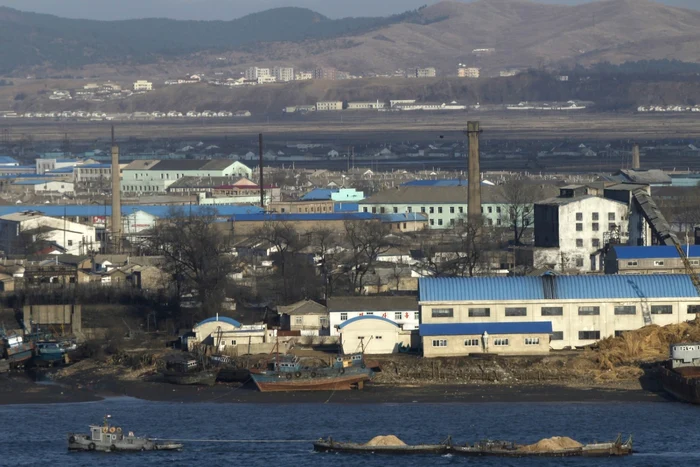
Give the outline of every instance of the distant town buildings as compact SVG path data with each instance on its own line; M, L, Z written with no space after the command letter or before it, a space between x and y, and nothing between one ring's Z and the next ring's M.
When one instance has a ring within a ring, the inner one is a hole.
M428 67L426 68L417 68L410 73L408 77L423 78L433 78L437 76L437 70L433 67Z
M318 68L314 70L313 79L322 80L337 80L337 70L330 68Z
M299 81L304 80L312 80L314 77L314 72L302 71L298 72L295 76L295 80Z
M385 108L385 102L377 100L376 102L349 102L347 109L350 110L370 110L381 109Z
M502 77L510 77L518 75L520 72L520 70L515 69L512 69L508 70L503 70L499 72L499 76Z
M145 80L138 80L133 83L133 90L137 92L140 91L151 91L153 88L153 83Z
M248 67L245 72L245 79L251 81L256 81L262 77L268 77L272 76L270 69L268 68Z
M275 79L279 82L286 82L295 80L295 71L293 67L274 67L273 71L273 75Z
M458 69L458 77L463 78L479 78L480 76L480 69L476 67L472 67L460 66Z
M343 101L321 101L316 103L316 111L332 111L343 110Z

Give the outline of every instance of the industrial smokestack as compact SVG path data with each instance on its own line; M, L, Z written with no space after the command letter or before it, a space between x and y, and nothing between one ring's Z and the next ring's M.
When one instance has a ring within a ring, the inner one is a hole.
M264 194L264 187L263 164L263 135L261 132L259 135L259 175L260 197L261 206L264 210L265 205Z
M641 169L640 168L640 150L639 145L638 143L634 143L632 151L632 169L637 170Z
M114 127L112 124L111 132L112 136L111 155L112 185L112 204L111 227L111 234L114 252L119 253L121 248L121 232L122 228L121 217L120 180L119 153L119 149L115 141Z
M480 173L480 163L479 136L481 132L479 122L468 122L467 132L469 149L468 160L468 216L470 220L481 216L481 196Z

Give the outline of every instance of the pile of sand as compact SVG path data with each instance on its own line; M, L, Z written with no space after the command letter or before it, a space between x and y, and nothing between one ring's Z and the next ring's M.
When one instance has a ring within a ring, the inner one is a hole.
M406 444L401 440L397 437L393 435L387 435L385 436L377 436L365 444L365 446L405 446Z
M549 452L582 447L582 444L568 437L551 437L553 438L543 439L534 444L523 446L518 449L525 452Z

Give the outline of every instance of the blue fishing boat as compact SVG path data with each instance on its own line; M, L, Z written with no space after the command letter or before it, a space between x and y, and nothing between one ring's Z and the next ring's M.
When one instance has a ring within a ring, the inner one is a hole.
M34 358L34 362L40 364L42 363L52 365L65 362L66 352L65 346L58 342L36 342L36 350Z

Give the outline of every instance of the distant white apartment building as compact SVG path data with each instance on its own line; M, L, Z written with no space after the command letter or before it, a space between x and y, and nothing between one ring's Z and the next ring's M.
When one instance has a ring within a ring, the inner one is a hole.
M458 77L465 78L479 78L480 76L480 69L476 67L459 67L458 70Z
M267 84L274 83L278 81L274 76L261 76L257 78L257 83L260 84Z
M133 90L136 91L151 91L153 88L153 83L145 80L138 80L133 83Z
M102 181L106 182L111 179L111 164L106 164L97 163L93 164L84 164L84 165L75 167L74 172L74 178L75 182L82 183L98 182Z
M343 101L321 101L316 103L316 111L337 111L343 109Z
M436 77L437 75L436 69L433 67L429 67L425 68L416 68L414 72L413 74L412 72L413 77L420 78L429 78Z
M304 80L312 80L314 77L314 72L302 71L295 74L295 80L299 81Z
M249 67L245 72L245 76L246 80L253 81L257 81L258 78L271 76L271 70L268 68Z
M520 70L515 69L512 69L508 70L503 70L499 72L499 76L502 77L510 77L518 75L520 72Z
M389 101L390 105L390 107L394 107L398 105L411 105L416 103L416 99L400 99L396 100L391 100Z
M385 103L381 101L377 100L376 102L348 102L348 110L373 110L385 108Z
M273 71L273 75L278 82L286 82L295 80L295 73L293 67L274 67Z

